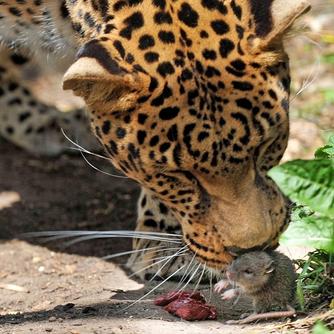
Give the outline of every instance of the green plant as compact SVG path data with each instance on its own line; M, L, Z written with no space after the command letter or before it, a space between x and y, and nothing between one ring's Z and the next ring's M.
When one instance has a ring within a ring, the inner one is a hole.
M329 160L333 162L334 160L334 135L329 138L328 144L323 147L318 149L315 154L315 157L318 159L325 159ZM333 92L333 103L334 101L334 90Z
M296 203L295 207L292 214L292 220L288 229L281 238L281 243L286 244L313 247L330 253L334 253L334 136L331 136L327 145L317 150L313 160L296 160L288 162L272 169L269 174L276 182L287 196Z
M331 253L319 250L314 251L309 253L306 259L301 259L295 261L300 270L297 282L297 299L302 310L313 308L315 306L319 307L322 302L326 306L331 303L334 296L334 281L333 277L334 271L333 272L334 258Z
M329 140L327 145L317 150L313 160L294 160L276 167L270 171L270 175L277 183L285 194L296 203L292 213L292 217L290 225L286 232L281 236L281 244L310 247L316 250L309 253L307 259L296 261L300 270L297 286L297 297L302 309L309 308L322 302L330 303L334 295L334 135Z
M328 64L334 64L334 54L331 53L323 56L322 57L322 61Z
M332 89L326 88L328 89L323 89L322 92L324 99L326 103L330 103L330 104L334 103L334 90Z
M327 334L332 333L323 323L319 321L319 322L316 323L312 330L312 334Z

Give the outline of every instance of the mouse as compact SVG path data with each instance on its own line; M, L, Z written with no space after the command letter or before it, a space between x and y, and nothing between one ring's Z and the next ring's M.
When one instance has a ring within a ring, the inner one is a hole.
M233 320L228 323L244 324L260 320L265 320L284 317L291 317L297 315L294 307L296 292L296 283L297 275L292 260L287 256L277 251L253 251L239 256L227 267L224 278L215 285L215 292L222 293L222 299L229 300L237 297L243 294L251 298L253 305L253 313L247 316L243 315L240 320L235 321ZM229 289L230 286L234 287Z

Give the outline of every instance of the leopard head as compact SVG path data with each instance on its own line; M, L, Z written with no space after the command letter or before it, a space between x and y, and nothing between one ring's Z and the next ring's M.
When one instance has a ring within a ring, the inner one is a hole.
M161 0L89 1L67 1L74 27L81 33L80 46L76 61L65 74L64 87L83 97L89 107L93 129L110 156L114 165L151 192L172 211L181 225L185 241L200 261L205 261L209 266L222 268L231 261L235 253L253 249L276 248L280 234L289 223L289 202L266 174L267 170L279 162L287 145L288 131L289 88L290 84L288 59L283 46L283 38L295 20L310 7L304 0L290 0L288 7L285 0L233 0L169 1Z

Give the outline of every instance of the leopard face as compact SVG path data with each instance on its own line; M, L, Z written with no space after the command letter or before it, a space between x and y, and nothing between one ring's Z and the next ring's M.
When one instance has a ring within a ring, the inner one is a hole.
M295 18L304 12L309 6L302 1L294 1L290 8L281 7L284 1L229 0L173 1L158 0L88 1L67 1L73 25L79 33L81 48L74 63L65 75L64 86L84 98L91 112L92 127L111 158L114 165L140 184L170 210L181 225L184 241L200 261L206 262L209 267L225 267L239 251L277 246L277 239L289 221L289 202L265 173L280 161L287 144L288 132L289 86L290 82L288 58L284 51L282 37Z

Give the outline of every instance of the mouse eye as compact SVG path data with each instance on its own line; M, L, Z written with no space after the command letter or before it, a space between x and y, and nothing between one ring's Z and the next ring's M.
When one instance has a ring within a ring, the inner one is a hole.
M249 269L245 269L247 270L244 270L244 273L248 275L254 274L253 273L253 271Z

